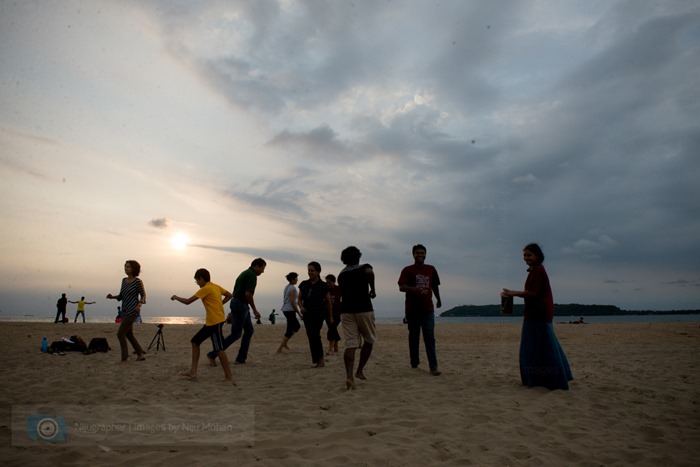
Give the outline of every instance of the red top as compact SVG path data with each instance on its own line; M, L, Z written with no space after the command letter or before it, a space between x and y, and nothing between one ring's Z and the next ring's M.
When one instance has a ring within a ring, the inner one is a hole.
M433 298L433 287L440 285L439 277L435 268L431 265L426 264L418 265L414 264L403 268L398 282L399 286L404 285L412 287L417 287L424 292L419 294L408 292L406 294L405 308L407 313L429 313L434 311Z
M534 294L524 297L524 320L537 321L552 322L554 313L554 305L552 292L547 274L543 265L535 265L528 269L529 273L525 283L525 291Z

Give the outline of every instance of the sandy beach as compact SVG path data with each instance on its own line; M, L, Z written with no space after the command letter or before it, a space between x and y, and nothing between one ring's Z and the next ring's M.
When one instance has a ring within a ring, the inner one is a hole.
M697 465L700 453L700 334L698 323L554 325L575 377L570 392L521 387L518 366L519 326L447 324L436 327L441 376L430 376L423 352L421 368L412 370L408 361L406 328L401 325L379 325L376 348L356 391L346 391L342 356L329 356L324 369L313 369L304 331L290 340L291 352L275 354L285 326L257 325L247 365L232 365L236 386L223 383L223 369L208 366L203 356L196 383L178 375L189 367L191 348L189 341L199 325L165 325L166 351L149 350L146 361L117 364L120 356L115 324L0 323L0 347L4 356L0 452L3 465L346 465L358 466L433 465ZM94 337L106 337L113 350L107 353L53 355L39 352L43 336L50 342L76 334L87 342ZM136 336L146 348L158 330L153 324L137 325ZM49 418L57 429L46 442L34 429ZM239 343L227 350L232 363Z

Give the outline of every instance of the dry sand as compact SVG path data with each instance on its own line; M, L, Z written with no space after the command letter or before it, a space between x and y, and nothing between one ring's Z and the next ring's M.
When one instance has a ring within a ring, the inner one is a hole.
M167 351L149 352L146 361L120 365L115 325L104 324L0 323L0 346L4 360L1 388L0 457L4 465L363 465L697 465L700 458L700 328L694 323L555 325L555 329L570 362L575 379L567 392L520 386L518 367L519 325L437 325L438 354L442 376L430 376L425 359L420 369L410 369L404 325L380 325L374 353L357 391L346 391L342 356L330 356L324 369L312 369L304 331L290 340L291 351L281 355L274 353L285 329L282 325L257 326L247 365L232 365L237 386L223 383L223 369L208 367L203 356L197 383L178 375L190 365L190 339L199 325L166 325L164 331ZM113 350L106 354L53 356L39 351L43 335L51 342L76 333L85 339L106 336ZM51 415L68 434L63 444L29 439L27 417L34 426L37 415ZM135 333L145 348L158 328L151 324L137 325ZM217 423L223 419L228 427L200 425L202 415ZM239 346L238 342L227 351L232 362Z

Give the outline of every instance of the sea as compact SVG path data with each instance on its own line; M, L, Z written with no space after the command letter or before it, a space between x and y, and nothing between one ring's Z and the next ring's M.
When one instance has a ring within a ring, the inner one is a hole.
M624 315L583 317L586 323L595 324L618 323L674 323L678 322L695 323L700 323L700 314L661 315L655 314L646 314L644 315ZM463 324L518 324L522 322L522 316L469 317L438 317L436 319L436 325ZM143 316L143 324L204 324L205 320L203 316L192 317L186 316ZM15 316L0 316L0 322L53 322L55 316L23 315ZM376 319L377 324L402 324L403 318L399 316L384 316L378 315ZM88 316L86 321L92 323L114 323L114 317ZM554 320L555 324L578 320L580 316L555 316ZM285 325L284 317L277 317L277 325ZM260 322L265 325L270 325L265 316Z

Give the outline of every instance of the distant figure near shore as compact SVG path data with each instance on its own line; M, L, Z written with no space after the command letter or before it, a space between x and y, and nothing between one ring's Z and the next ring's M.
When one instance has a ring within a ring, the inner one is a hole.
M59 316L64 325L67 321L66 316L66 309L68 301L64 292L57 302L57 312L55 320L55 324L59 322Z
M71 303L78 304L77 311L75 316L74 323L76 323L79 315L82 315L82 322L85 323L85 315L84 311L85 309L85 305L90 304L94 304L97 302L87 302L85 301L85 297L84 296L78 301L68 301Z

